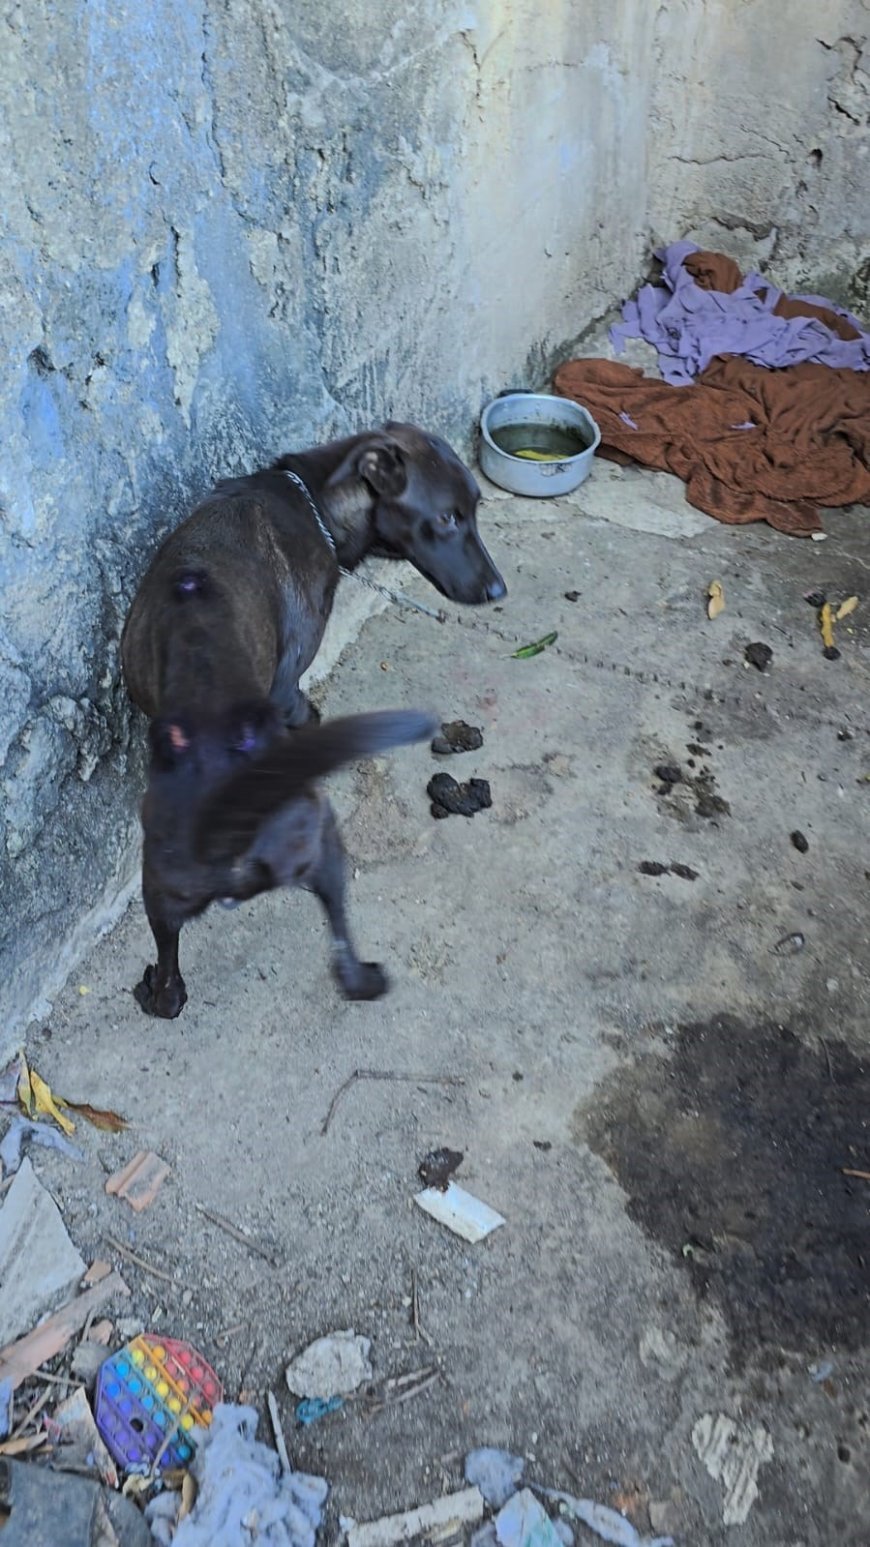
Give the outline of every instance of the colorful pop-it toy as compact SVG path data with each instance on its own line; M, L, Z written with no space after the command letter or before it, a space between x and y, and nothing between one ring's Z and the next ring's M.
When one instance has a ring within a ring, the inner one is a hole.
M206 1427L211 1423L213 1407L222 1400L222 1387L214 1371L194 1348L182 1341L142 1333L101 1365L98 1375L95 1406L96 1424L113 1458L127 1471L149 1470L162 1450L160 1469L188 1467L196 1447L192 1432L195 1426Z

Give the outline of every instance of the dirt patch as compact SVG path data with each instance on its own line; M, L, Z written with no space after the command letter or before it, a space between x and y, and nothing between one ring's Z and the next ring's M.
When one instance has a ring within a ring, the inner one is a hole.
M749 1025L727 1014L680 1027L669 1038L673 1052L644 1056L631 1070L621 1069L577 1115L577 1132L609 1165L628 1194L628 1214L682 1263L699 1293L716 1299L732 1330L734 1361L740 1366L765 1346L806 1351L861 1348L870 1338L870 1247L867 1234L870 1182L843 1175L843 1168L870 1169L870 1059L860 1063L840 1041L809 1048L790 1028L774 1024Z

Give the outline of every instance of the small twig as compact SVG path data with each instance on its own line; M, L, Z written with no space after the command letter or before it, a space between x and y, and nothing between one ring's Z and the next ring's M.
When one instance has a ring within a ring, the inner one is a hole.
M55 1385L70 1385L76 1383L74 1378L70 1373L61 1375L52 1373L44 1370L37 1369L34 1373L34 1378L39 1380L48 1382Z
M368 1408L367 1417L376 1415L387 1407L393 1405L398 1405L414 1398L433 1385L440 1377L440 1371L435 1369L413 1387L409 1386L395 1395L389 1396L385 1395L382 1401Z
M167 1434L156 1456L155 1457L148 1475L149 1480L157 1476L160 1464L169 1447L180 1432L180 1421L177 1421L174 1426Z
M273 1393L270 1389L267 1393L267 1403L274 1434L276 1447L281 1463L282 1471L289 1474L292 1470L276 1401Z
M215 1342L219 1348L224 1348L230 1337L242 1330L247 1324L244 1320L218 1332L215 1336Z
M870 1171L850 1168L841 1168L842 1174L846 1176L866 1181L870 1181Z
M419 1303L418 1284L416 1268L412 1268L412 1294L411 1321L415 1336L414 1340L417 1344L422 1339L431 1348L431 1339L421 1324L419 1312Z
M253 1238L247 1235L238 1227L223 1216L209 1209L198 1202L194 1202L194 1208L202 1215L229 1235L273 1267L277 1266L274 1255Z
M433 1075L364 1069L357 1068L342 1084L333 1097L321 1128L321 1137L326 1135L339 1102L348 1089L355 1083L362 1080L391 1081L425 1084L438 1084L454 1086L460 1086L465 1083L461 1077L450 1075Z
M45 1405L52 1394L50 1386L46 1388L34 1402L24 1417L11 1432L10 1439L15 1439L20 1436Z
M175 1280L173 1276L157 1268L125 1246L115 1238L108 1234L103 1237L107 1243L122 1256L145 1272L167 1283L174 1284Z
M823 1038L819 1038L825 1053L829 1078L832 1083L834 1082L834 1077L832 1061L830 1051L826 1042Z

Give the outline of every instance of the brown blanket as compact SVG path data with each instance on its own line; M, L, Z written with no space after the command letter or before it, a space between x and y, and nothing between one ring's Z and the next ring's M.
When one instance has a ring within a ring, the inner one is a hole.
M725 522L741 524L763 519L787 534L806 536L822 529L817 507L870 502L870 374L809 363L771 370L736 356L720 356L689 387L671 386L623 364L597 359L571 361L560 367L553 378L556 391L585 405L601 427L603 456L673 472L686 482L689 503ZM736 428L751 422L754 428Z

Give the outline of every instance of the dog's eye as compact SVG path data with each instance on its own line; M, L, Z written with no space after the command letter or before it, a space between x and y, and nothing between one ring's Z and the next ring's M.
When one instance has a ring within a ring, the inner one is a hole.
M439 530L443 532L447 532L455 530L457 525L457 512L453 511L445 511L439 513L436 519L436 524Z

